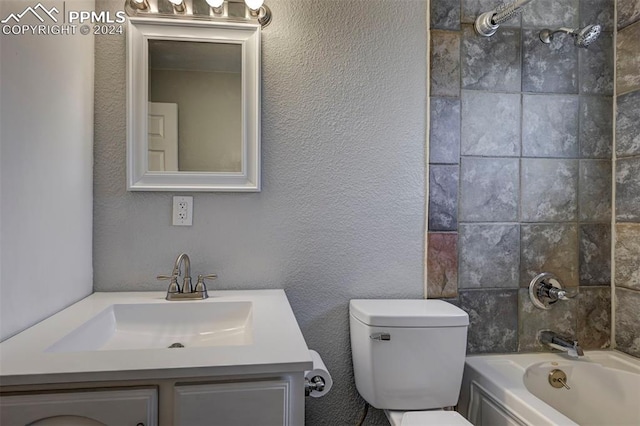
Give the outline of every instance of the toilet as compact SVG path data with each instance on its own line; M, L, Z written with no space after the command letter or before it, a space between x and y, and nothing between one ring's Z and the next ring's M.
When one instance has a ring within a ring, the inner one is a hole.
M441 300L409 300L358 299L350 301L350 332L355 382L359 393L371 406L384 410L391 426L435 426L452 425L467 426L472 425L457 412L445 409L456 405L459 397L465 360L467 330L469 321L467 313L453 305Z

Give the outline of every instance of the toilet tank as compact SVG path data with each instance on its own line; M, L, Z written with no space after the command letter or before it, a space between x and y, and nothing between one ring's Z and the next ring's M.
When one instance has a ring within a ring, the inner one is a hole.
M355 382L360 395L373 406L380 409L401 410L427 410L457 405L465 360L467 330L469 322L467 314L456 306L440 300L360 300L350 300L350 333Z

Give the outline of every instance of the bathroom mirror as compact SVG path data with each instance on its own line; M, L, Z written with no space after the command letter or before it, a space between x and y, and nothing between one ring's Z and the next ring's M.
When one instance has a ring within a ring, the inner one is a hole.
M127 38L127 189L131 191L260 191L260 28L259 24L129 17Z

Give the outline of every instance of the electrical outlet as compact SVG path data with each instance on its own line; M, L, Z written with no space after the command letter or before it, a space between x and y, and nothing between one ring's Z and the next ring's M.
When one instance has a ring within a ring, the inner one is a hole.
M176 226L192 226L193 208L193 196L173 196L173 212L172 217L173 219L172 224Z

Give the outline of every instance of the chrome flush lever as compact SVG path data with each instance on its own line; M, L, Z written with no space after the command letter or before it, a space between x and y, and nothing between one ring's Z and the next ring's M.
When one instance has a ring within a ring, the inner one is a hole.
M369 336L373 340L386 341L390 341L390 337L391 338L389 333L375 333Z

